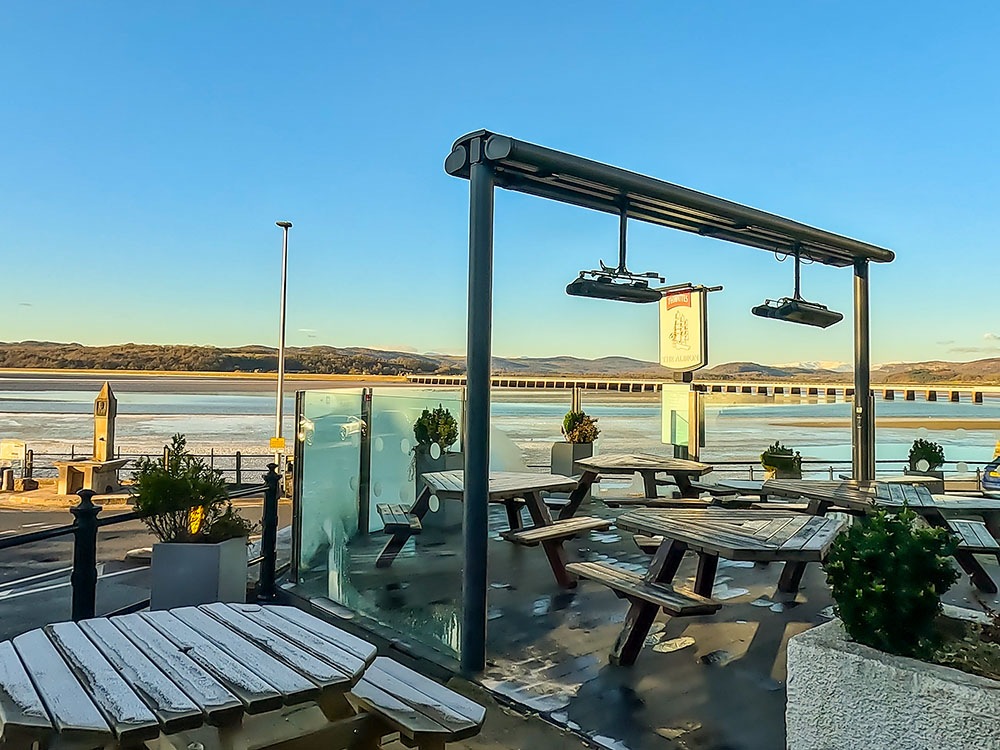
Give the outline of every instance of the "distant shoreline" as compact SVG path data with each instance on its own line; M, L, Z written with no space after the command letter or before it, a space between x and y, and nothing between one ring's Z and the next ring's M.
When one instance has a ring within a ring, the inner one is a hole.
M22 375L67 376L113 376L117 377L140 376L171 376L221 378L240 378L277 381L277 372L210 371L170 370L133 370L111 369L35 368L0 368L0 376L7 374ZM285 372L285 380L321 380L363 382L406 382L406 377L402 375L334 374L326 373L291 373Z
M958 429L975 430L1000 430L1000 418L970 417L876 417L876 427L887 428L917 429L921 427L937 430L954 430ZM786 420L770 420L769 425L777 427L804 427L849 429L851 425L851 418L797 418Z

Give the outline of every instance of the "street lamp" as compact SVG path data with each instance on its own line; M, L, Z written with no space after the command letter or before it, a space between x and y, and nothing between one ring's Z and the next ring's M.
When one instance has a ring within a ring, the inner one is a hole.
M277 221L276 226L283 228L283 240L280 309L279 343L278 348L278 372L276 402L275 438L274 445L275 451L274 460L280 467L283 409L284 368L287 270L288 246L288 232L293 223L286 221ZM279 468L279 472L283 473L283 470Z

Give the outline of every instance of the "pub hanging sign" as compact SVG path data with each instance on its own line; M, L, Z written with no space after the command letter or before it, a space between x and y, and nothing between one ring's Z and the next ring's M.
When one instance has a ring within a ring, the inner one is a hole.
M659 302L659 361L662 366L677 372L691 372L706 366L708 362L707 289L703 287L690 287L684 289L665 291Z

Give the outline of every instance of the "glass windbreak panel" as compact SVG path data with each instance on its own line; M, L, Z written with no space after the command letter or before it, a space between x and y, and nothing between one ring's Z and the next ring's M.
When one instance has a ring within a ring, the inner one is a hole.
M429 492L419 503L426 486L420 477L430 472L462 469L463 398L461 389L416 389L405 387L377 387L372 389L369 527L368 539L357 543L359 611L424 644L452 656L459 657L462 579L462 501L455 498L441 498ZM383 556L380 568L372 564L392 535L386 533L385 523L400 523L394 513L400 510L419 518L419 533L396 538L406 540L392 560Z
M301 472L298 580L303 595L328 597L349 606L352 588L348 574L350 544L358 532L362 435L362 389L338 390L309 391L302 394L296 439L300 441Z

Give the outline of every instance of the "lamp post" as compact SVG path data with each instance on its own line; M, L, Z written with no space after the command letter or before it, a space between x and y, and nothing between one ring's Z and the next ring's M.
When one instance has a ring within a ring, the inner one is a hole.
M285 343L286 298L287 276L288 240L288 233L293 223L286 221L277 221L276 225L283 230L282 268L281 283L279 340L278 351L278 371L276 401L276 413L274 437L279 439L278 445L282 436L283 406L284 369ZM274 458L276 464L280 465L281 450L276 445Z

